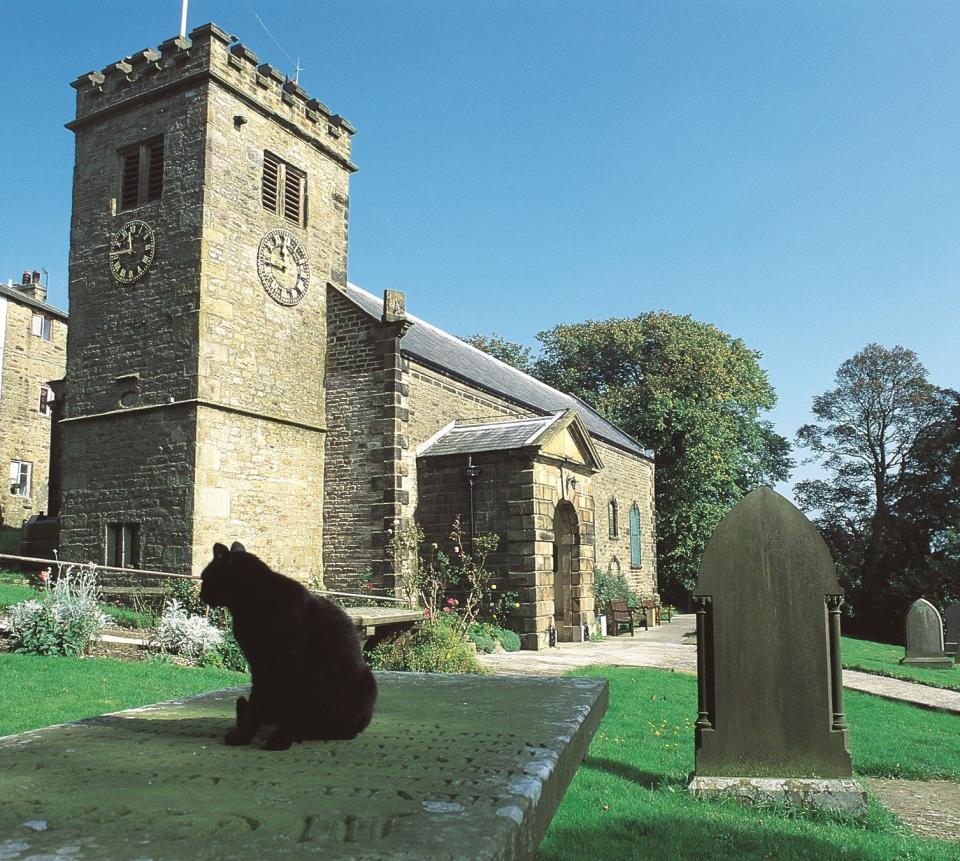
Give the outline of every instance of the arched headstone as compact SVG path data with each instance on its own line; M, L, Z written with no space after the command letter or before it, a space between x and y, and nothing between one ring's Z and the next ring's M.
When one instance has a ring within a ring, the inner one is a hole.
M694 595L697 606L699 714L696 726L696 773L690 790L701 795L727 793L754 801L787 797L817 806L856 810L865 809L865 793L852 777L847 726L843 711L839 613L842 595L830 553L816 529L793 504L766 487L751 492L721 520L705 550Z
M919 666L931 668L949 668L952 663L945 655L944 648L943 622L938 610L926 599L920 598L911 605L906 615L906 635L905 656L899 663L910 666Z

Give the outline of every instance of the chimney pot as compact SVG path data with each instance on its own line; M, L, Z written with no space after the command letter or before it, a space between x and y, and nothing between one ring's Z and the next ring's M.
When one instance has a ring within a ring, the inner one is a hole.
M31 283L30 278L31 278L31 274L29 271L25 270L22 275L22 285L28 285Z
M32 276L32 284L40 284L41 273L38 271L33 271Z

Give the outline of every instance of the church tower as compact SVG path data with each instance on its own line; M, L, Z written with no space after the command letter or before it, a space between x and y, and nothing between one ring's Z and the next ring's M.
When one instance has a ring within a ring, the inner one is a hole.
M322 575L323 493L325 410L326 289L346 284L348 188L352 126L216 26L211 23L75 80L77 115L69 125L76 142L70 260L70 325L61 432L63 459L61 554L66 559L197 574L210 558L212 543L239 540L273 566L295 576Z

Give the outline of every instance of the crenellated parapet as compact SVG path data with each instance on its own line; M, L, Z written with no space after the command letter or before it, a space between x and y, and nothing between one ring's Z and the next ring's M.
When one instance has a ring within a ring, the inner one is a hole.
M185 89L213 81L233 92L253 109L280 121L285 126L335 157L348 171L356 169L350 162L350 139L356 130L347 120L316 99L274 67L260 61L256 53L212 22L194 29L187 38L177 37L166 40L156 48L146 48L98 71L89 71L71 83L77 92L77 117L66 126L75 131L117 112L129 110L133 105L163 98L171 89Z

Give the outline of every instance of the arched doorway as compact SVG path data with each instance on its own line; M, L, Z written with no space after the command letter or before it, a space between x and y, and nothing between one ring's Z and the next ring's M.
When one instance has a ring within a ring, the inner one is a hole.
M553 592L555 625L560 639L573 639L572 633L574 629L572 589L574 582L578 581L579 559L579 533L577 513L573 505L565 500L558 503L553 520L554 541L553 546Z

